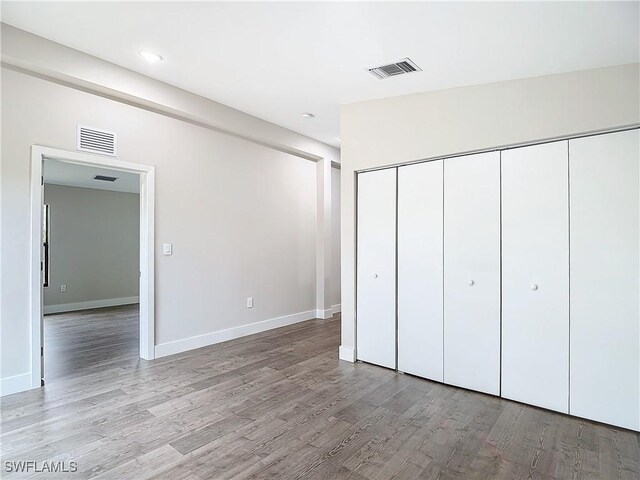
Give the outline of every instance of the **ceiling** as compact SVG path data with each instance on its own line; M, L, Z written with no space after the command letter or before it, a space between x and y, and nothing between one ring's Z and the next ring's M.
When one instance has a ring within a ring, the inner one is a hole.
M639 62L639 2L247 2L2 2L2 20L12 25L209 98L332 145L339 146L339 105L357 101L490 82ZM408 56L425 71L378 81L366 69L393 62ZM156 52L165 57L161 63L148 64L137 53L141 48ZM315 114L315 119L302 118L303 111Z
M52 159L45 159L43 168L44 184L51 184L122 192L139 193L139 175L134 173L124 172L70 163ZM97 175L105 175L119 177L114 183L92 179Z

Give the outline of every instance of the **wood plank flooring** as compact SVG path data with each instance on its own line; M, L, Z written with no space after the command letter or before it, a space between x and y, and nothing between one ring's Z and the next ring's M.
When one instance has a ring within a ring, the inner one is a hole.
M126 305L124 306L47 315L44 318L45 374L46 382L63 377L85 375L90 371L102 370L114 364L135 366L139 359L139 305Z
M337 360L340 331L339 318L311 321L148 362L137 358L137 343L123 339L121 333L137 331L137 306L90 312L96 323L86 322L83 330L76 314L49 321L47 334L58 357L49 367L52 378L44 388L1 398L1 457L3 470L7 460L77 461L77 473L31 473L29 478L168 479L355 479L640 479L640 435L635 433L432 382L366 364L352 364ZM64 338L75 329L77 341ZM5 474L7 478L25 477L14 473ZM107 337L118 346L110 350Z

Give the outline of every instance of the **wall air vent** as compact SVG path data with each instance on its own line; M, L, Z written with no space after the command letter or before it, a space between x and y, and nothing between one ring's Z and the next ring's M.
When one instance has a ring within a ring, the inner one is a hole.
M77 150L106 155L116 156L116 133L99 129L77 125Z
M378 78L383 79L399 75L421 71L423 70L408 58L404 58L394 63L369 69L369 72Z
M92 178L95 180L110 182L114 182L120 177L115 177L103 175L96 175Z

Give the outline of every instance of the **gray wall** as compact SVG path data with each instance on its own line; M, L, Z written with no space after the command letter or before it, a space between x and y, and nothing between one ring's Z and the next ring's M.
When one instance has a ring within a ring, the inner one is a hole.
M156 166L155 217L156 260L155 267L155 344L159 345L266 320L315 310L316 262L316 163L295 156L165 116L3 68L2 73L2 190L2 290L1 359L2 377L22 375L30 372L30 299L29 295L30 231L30 148L34 144L74 151L77 123L118 132L118 160ZM173 242L173 256L163 256L161 247L164 242ZM246 309L246 299L254 296L254 308Z
M639 64L620 66L444 90L343 105L341 113L342 163L341 201L342 305L342 339L341 356L346 359L353 354L355 334L355 277L354 266L355 244L355 172L364 169L501 146L635 124L640 123Z
M332 271L331 294L331 306L340 305L340 297L341 293L340 280L340 194L340 169L332 168L332 184L331 182L332 193L331 197L332 201L332 253Z
M112 305L130 297L137 297L139 285L139 194L127 193L47 184L44 189L45 203L50 205L50 284L44 291L45 312L66 310L61 305L109 300ZM67 293L61 293L60 284L67 285ZM83 305L70 305L66 308L80 307Z

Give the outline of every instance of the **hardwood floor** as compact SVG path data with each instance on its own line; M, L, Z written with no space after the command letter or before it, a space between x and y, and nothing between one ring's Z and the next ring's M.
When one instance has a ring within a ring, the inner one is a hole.
M63 377L86 375L90 372L111 368L117 364L121 366L135 366L139 359L139 306L135 304L116 307L47 315L44 317L45 375L46 382Z
M640 475L639 434L424 380L366 364L352 364L337 360L340 331L339 318L311 321L148 362L137 358L137 344L123 339L122 333L137 330L137 316L131 306L92 312L94 322L87 322L84 331L70 318L49 319L47 334L60 353L69 355L47 369L54 375L44 388L2 398L1 426L2 462L20 460L77 462L77 473L35 473L32 478L169 479L279 478L288 479L553 479L638 479ZM76 330L77 340L64 339L69 330ZM111 338L118 353L114 353L104 338ZM11 472L6 478L19 478Z

